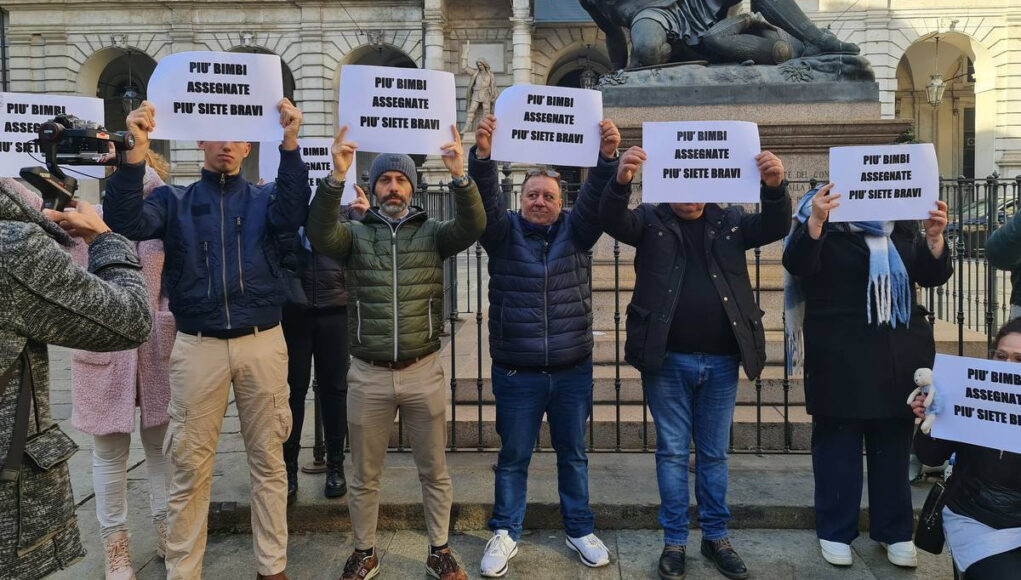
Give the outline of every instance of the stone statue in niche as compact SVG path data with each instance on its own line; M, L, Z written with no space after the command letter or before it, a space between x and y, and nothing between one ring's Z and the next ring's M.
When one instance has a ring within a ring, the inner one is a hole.
M615 69L651 67L693 61L705 61L716 64L776 65L795 58L808 59L823 55L845 55L837 59L845 68L868 67L867 60L856 56L860 52L857 45L841 41L829 31L815 26L793 0L752 0L750 13L728 16L729 10L741 0L578 0L606 35L609 55ZM630 31L631 49L629 61L627 36L624 31Z
M462 134L468 134L476 129L476 118L483 118L492 112L496 97L495 77L487 60L481 57L476 60L475 67L470 66L468 55L470 47L470 41L465 41L462 51L460 61L461 71L465 74L470 76L466 94L466 120L461 130ZM481 108L481 117L478 116Z

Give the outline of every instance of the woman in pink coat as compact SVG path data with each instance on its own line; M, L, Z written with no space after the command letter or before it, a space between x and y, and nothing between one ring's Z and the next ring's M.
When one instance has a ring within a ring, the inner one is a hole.
M128 549L126 489L127 485L127 466L131 437L136 425L135 407L140 408L140 431L149 483L151 516L157 533L156 553L160 557L165 557L168 463L161 452L168 421L169 384L168 363L177 327L161 289L161 277L164 261L163 244L158 239L134 243L148 288L150 304L153 314L153 330L149 340L136 350L103 353L74 350L72 357L72 425L80 431L94 436L93 475L97 512L104 546L107 580L131 580L135 576ZM164 184L168 164L154 152L147 160L144 195ZM84 267L88 262L88 246L80 242L72 250L75 261ZM17 187L38 206L42 202L32 191ZM102 215L101 206L95 208Z

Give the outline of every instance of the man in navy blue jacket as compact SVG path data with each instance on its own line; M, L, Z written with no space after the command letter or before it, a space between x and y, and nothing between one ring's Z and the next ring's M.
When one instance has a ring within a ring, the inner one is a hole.
M281 446L292 428L288 404L287 351L279 323L285 295L280 261L274 240L279 234L294 233L305 222L310 194L307 169L301 158L297 140L302 115L286 98L278 106L284 133L276 182L264 185L249 184L240 174L240 166L251 150L249 142L198 142L205 156L201 179L189 186L160 186L143 200L144 155L149 146L148 133L155 128L156 110L147 101L129 115L126 124L136 140L127 161L108 181L104 209L109 226L133 240L162 239L166 253L162 287L178 327L170 363L171 399L169 405L170 422L165 447L172 466L168 516L169 532L166 554L168 579L193 579L201 576L212 473L219 434L232 382L250 469L252 504L252 525L259 578L285 579L287 537L286 504L287 481Z
M477 182L487 212L487 227L480 241L489 256L489 332L493 390L496 401L497 429L502 441L496 472L494 509L489 525L494 534L487 544L481 564L482 577L500 577L507 573L509 559L516 554L526 507L527 470L544 414L548 417L552 442L558 456L558 484L567 544L588 567L599 567L609 563L607 548L593 533L594 516L589 506L585 427L592 399L592 374L591 249L603 233L598 221L599 195L616 171L620 133L610 120L602 120L599 164L591 170L572 211L563 211L559 175L549 170L529 170L522 187L520 213L506 210L495 163L490 157L496 120L491 114L480 122L469 162L469 174Z

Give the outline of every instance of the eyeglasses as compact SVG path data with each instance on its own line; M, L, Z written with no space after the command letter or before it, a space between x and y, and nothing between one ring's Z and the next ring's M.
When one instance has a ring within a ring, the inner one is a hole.
M990 350L990 359L1003 362L1021 363L1021 352L1016 352L1010 353L997 349Z
M560 173L550 168L534 168L527 170L525 178L522 183L522 187L531 178L539 176L548 177L558 181L562 178Z

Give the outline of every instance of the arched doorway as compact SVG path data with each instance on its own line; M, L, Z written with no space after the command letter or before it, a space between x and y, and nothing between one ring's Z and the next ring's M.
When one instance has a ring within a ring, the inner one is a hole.
M547 80L546 85L574 88L594 89L600 76L612 72L612 67L607 56L590 44L586 44L569 50L559 58L551 68ZM562 181L566 182L567 186L565 193L565 205L573 205L574 198L577 194L585 177L585 172L583 168L563 166L554 167L561 175Z
M913 121L917 141L933 143L936 149L941 174L945 179L959 176L984 178L995 170L993 135L995 124L995 78L991 61L981 44L965 34L950 31L929 34L920 38L907 49L898 64L895 117ZM931 86L943 82L942 99L937 102L934 98L936 92Z
M259 153L261 145L259 142L251 142L252 149L250 154L242 164L241 172L243 177L247 180L254 183L262 179L268 182L276 179L275 175L269 176L259 175ZM296 84L293 74L287 64L281 59L281 70L283 86L283 95L300 108L300 104L295 99ZM243 52L259 54L276 54L271 51L262 47L245 45L232 48L228 52Z
M131 47L109 47L94 54L84 63L79 73L79 92L84 95L93 95L104 100L104 119L89 119L99 121L110 131L126 131L126 116L147 97L146 88L157 63L151 57L141 50ZM170 157L170 143L165 140L155 140L151 142L151 149L169 161ZM100 184L100 190L105 189L105 179Z
M365 65L372 66L384 66L398 68L419 68L416 62L409 56L398 48L384 44L362 45L349 53L343 64ZM359 183L366 181L372 164L377 154L366 152L359 152L356 157L357 174ZM426 155L411 155L416 165L420 169L425 160ZM339 94L339 82L343 67L341 67L335 79L335 94ZM367 191L366 193L372 202L372 192Z

